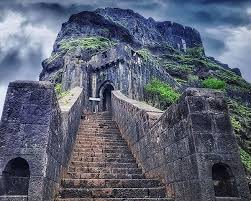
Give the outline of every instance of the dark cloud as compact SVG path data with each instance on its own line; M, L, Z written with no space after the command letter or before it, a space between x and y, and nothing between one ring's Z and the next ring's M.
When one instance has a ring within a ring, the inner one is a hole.
M226 52L227 46L226 48L225 42L219 39L213 38L209 36L202 36L202 38L204 42L205 50L207 55L211 55L214 56L222 54L225 50Z

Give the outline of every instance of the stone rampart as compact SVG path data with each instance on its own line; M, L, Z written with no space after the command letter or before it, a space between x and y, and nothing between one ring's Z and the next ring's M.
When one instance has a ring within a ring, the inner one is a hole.
M54 195L59 184L60 175L63 169L66 165L69 159L69 155L72 149L82 110L82 97L83 93L81 88L75 88L70 91L68 98L64 97L59 104L54 90L54 86L48 82L22 81L17 81L9 84L9 86L3 111L0 129L1 138L0 143L0 200L10 201L11 200L34 200L38 201L43 200L49 201L54 199Z
M241 163L238 148L229 118L227 105L221 93L209 90L201 89L188 89L177 103L171 106L158 118L161 112L124 96L118 91L112 92L112 108L113 118L117 123L123 136L129 145L137 161L140 165L147 176L161 179L166 186L167 194L172 196L178 201L231 200L235 201L240 200L245 201L249 200L249 192L243 167Z

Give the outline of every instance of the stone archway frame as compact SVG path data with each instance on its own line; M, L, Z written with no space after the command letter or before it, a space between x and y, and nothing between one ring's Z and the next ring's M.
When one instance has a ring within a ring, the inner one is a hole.
M3 177L3 172L10 161L16 158L21 158L25 160L28 163L29 167L30 176L29 178L28 195L27 195L29 200L38 200L38 201L42 200L43 196L44 185L44 168L42 164L44 159L42 155L37 155L19 154L14 154L12 155L8 155L0 159L0 177Z
M114 89L115 90L116 88L113 82L109 80L105 80L107 81L104 81L101 85L98 90L98 93L97 93L101 101L100 100L99 107L99 111L102 111L103 105L103 97L104 99L103 95L104 91L108 85L111 85Z

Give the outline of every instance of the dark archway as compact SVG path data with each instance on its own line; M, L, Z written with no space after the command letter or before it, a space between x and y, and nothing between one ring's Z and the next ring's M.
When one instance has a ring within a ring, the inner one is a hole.
M238 192L235 179L232 173L231 169L228 165L221 163L216 163L218 164L214 164L212 168L212 177L214 184L214 189L216 198L217 197L238 197Z
M107 84L104 89L103 92L103 98L102 102L103 100L102 106L103 104L103 111L111 111L111 91L115 89L114 88L111 84Z
M3 172L4 192L2 192L3 194L8 195L28 195L29 182L30 176L29 164L28 163L25 159L19 157L14 159L13 159L8 162Z

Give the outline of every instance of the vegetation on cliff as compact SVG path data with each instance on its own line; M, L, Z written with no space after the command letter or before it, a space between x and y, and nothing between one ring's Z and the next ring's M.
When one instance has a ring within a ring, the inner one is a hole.
M147 60L155 60L155 63L163 67L180 85L181 89L189 87L202 87L220 90L228 95L229 91L232 93L250 94L251 90L251 85L240 76L228 68L205 56L203 48L190 48L185 52L173 51L172 54L168 53L164 53L158 56L153 55L149 50L140 51L143 57ZM251 107L245 104L239 96L234 96L239 99L232 97L228 97L228 104L229 106L232 124L239 144L242 148L242 160L244 157L246 161L242 161L247 169L250 170L250 162L248 167L247 161L251 159ZM161 92L158 93L160 87L155 83L156 88L150 88L150 83L146 86L152 90L145 90L149 97L145 100L153 104L161 109L165 109L173 101L171 101L162 97ZM161 100L159 104L155 104L157 100ZM245 152L245 157L243 156Z
M67 51L75 50L75 49L79 48L85 50L83 49L99 50L103 50L108 48L114 45L115 43L108 39L103 37L97 36L99 37L83 37L71 39L65 39L61 41L60 42L60 50Z
M145 86L144 90L148 97L148 102L154 100L156 100L155 101L151 103L154 104L154 102L160 102L160 106L161 105L169 106L170 105L179 99L180 95L180 93L178 92L166 83L157 79L153 79L152 81ZM150 97L152 98L149 98Z
M241 159L244 165L249 172L251 172L251 155L247 152L244 150L240 148L240 153Z
M220 90L224 90L226 88L226 84L225 81L214 78L208 78L204 80L203 79L202 83L205 88L215 89Z

